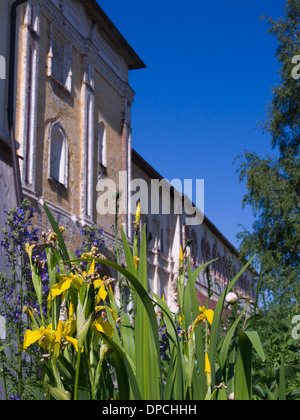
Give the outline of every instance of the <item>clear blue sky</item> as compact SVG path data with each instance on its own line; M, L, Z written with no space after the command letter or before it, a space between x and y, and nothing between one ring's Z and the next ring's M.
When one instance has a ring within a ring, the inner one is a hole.
M266 34L268 24L260 19L261 14L277 18L283 15L284 0L253 0L249 1L233 0L184 0L98 0L100 5L147 66L145 70L131 71L130 83L136 94L132 115L133 135L133 147L160 173L167 179L205 179L205 214L237 248L236 234L240 231L239 223L251 228L253 221L251 209L242 209L242 199L246 189L239 182L233 162L236 156L243 154L244 150L251 150L263 155L272 153L270 136L255 126L266 116L267 102L271 100L271 87L280 81L276 72L279 68L275 55L277 42L272 36Z

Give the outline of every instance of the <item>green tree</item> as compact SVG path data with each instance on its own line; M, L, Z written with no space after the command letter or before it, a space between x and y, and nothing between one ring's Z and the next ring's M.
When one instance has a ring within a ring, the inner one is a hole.
M300 249L300 157L299 149L300 141L300 80L294 77L295 56L300 55L300 0L288 0L285 9L285 16L276 21L271 18L266 18L269 25L268 33L277 37L278 45L276 54L280 67L280 82L273 90L272 102L269 107L266 119L262 122L262 127L272 135L272 148L278 150L278 157L261 157L254 153L247 152L241 159L239 170L240 181L246 183L248 191L243 200L243 205L252 207L256 219L252 232L245 230L238 235L241 242L241 252L246 257L254 253L258 256L257 263L263 272L262 288L266 306L270 304L281 305L294 311L299 309Z

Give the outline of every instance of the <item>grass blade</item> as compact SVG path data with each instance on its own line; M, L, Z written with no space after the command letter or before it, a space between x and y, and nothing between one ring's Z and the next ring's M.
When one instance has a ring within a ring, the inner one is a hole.
M240 401L250 401L252 398L252 343L244 332L240 334L238 346L236 365L235 380L235 400Z

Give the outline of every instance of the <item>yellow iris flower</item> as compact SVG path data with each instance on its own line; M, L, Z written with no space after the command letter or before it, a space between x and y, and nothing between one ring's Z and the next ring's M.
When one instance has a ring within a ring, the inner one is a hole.
M197 318L200 324L202 322L205 320L207 320L210 325L212 325L214 316L214 311L210 309L207 310L205 307L206 306L201 307L203 308L199 307L200 316Z
M54 285L51 289L52 301L58 296L62 294L67 292L70 288L72 284L76 287L79 291L84 280L84 276L93 274L95 271L95 260L93 260L90 269L88 273L84 272L82 273L82 277L77 274L73 274L71 273L68 277L64 277L60 282ZM99 279L99 280L94 281L94 288L101 286L99 290L98 294L96 298L96 306L100 301L101 299L106 300L107 294L103 281Z
M23 345L23 350L25 351L33 344L37 343L38 341L38 345L46 350L56 350L59 348L62 341L63 340L70 343L74 346L75 350L78 351L78 341L70 336L74 333L76 326L76 321L68 321L66 324L59 320L57 331L53 330L52 324L48 325L48 327L42 327L38 330L27 330L25 333Z
M94 284L95 290L102 282L102 284L99 290L95 300L95 306L97 306L102 299L104 302L108 294L102 280L98 280L94 282Z
M114 335L114 330L112 325L109 321L105 321L101 318L100 318L94 322L92 326L97 335L101 338L101 332L110 338Z
M27 330L25 333L23 346L23 350L26 351L28 347L37 342L39 346L47 350L49 350L54 343L56 336L55 332L52 328L52 324L50 324L46 329L43 325L39 330Z
M54 285L51 289L52 300L53 300L58 296L64 293L68 290L69 290L72 284L73 284L79 291L83 281L83 278L80 277L71 273L69 277L65 277L58 283Z

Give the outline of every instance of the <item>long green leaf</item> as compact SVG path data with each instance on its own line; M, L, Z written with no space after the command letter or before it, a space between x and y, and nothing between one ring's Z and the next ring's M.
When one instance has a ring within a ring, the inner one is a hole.
M155 344L151 330L150 320L144 305L139 295L137 298L137 311L135 315L135 349L136 371L137 382L138 382L143 398L147 400L159 400L161 397L161 371L159 367L160 363L160 352L155 346ZM146 292L148 292L147 254L146 235L146 230L144 225L140 247L140 254L138 274L139 283L142 285ZM156 330L158 335L158 327L157 322L155 319Z
M244 332L240 335L239 339L237 355L235 377L235 399L238 401L251 401L252 397L252 343Z
M163 312L165 322L170 340L170 350L172 357L171 361L171 365L175 367L168 372L168 378L167 387L169 392L173 391L173 398L176 400L182 400L184 396L184 368L183 370L184 363L182 355L182 350L180 344L176 326L173 320L172 315L168 307L164 301L157 295L153 292L151 292L155 299L157 304Z
M78 303L76 315L77 315L77 323L78 343L78 347L79 351L81 350L84 344L87 334L88 334L92 319L92 313L86 320L84 313L81 303L79 299Z
M249 306L246 306L240 315L231 327L224 340L219 356L219 360L221 369L224 370L228 355L229 348L231 341L236 329L245 313L248 307Z
M135 268L133 256L127 239L123 229L123 227L121 227L121 234L124 252L126 264L128 270L131 274L135 275Z
M0 353L4 351L5 349L14 344L14 342L13 342L6 344L0 347Z
M173 351L171 351L171 358L169 364L167 375L167 379L165 387L164 398L164 400L168 401L172 400L176 400L175 396L179 393L175 389L177 385L174 379L174 373L177 372L177 364L178 354L179 354L176 349L176 347L173 347ZM181 395L183 394L181 391Z
M204 336L202 328L195 328L195 348L197 364L199 374L200 388L200 392L201 400L204 400L207 392L207 389L205 373L205 363L204 340ZM197 270L192 273L189 258L188 260L188 266L189 286L189 290L190 298L192 309L192 322L196 319L199 314L199 306L197 292L195 285L198 275ZM203 269L210 264L208 263L199 268Z
M28 392L37 400L44 401L48 400L47 399L41 390L28 386L26 388L27 392Z
M70 399L67 395L65 391L60 388L56 387L49 386L49 388L51 395L56 399L54 400L58 400L62 401L62 400L66 401L70 401Z
M262 344L258 334L256 331L245 331L245 333L251 342L258 355L259 355L263 362L266 361L266 356L262 346Z
M283 359L280 367L279 376L278 395L278 400L281 401L286 401L286 386L285 369Z
M213 260L212 260L202 265L195 270L192 274L193 283L194 281L195 283L198 277L201 272L201 271L205 270L206 266L207 267L218 260L219 259L215 259Z
M134 330L132 326L131 327L130 319L128 315L122 312L121 317L120 332L121 334L123 345L127 355L128 355L133 362L134 359L135 351Z
M114 349L113 356L114 363L116 371L118 382L118 386L120 393L120 400L129 400L129 382L133 394L134 400L142 400L140 390L135 377L134 373L128 360L126 354L118 344L112 339L102 334L104 341L110 348Z

